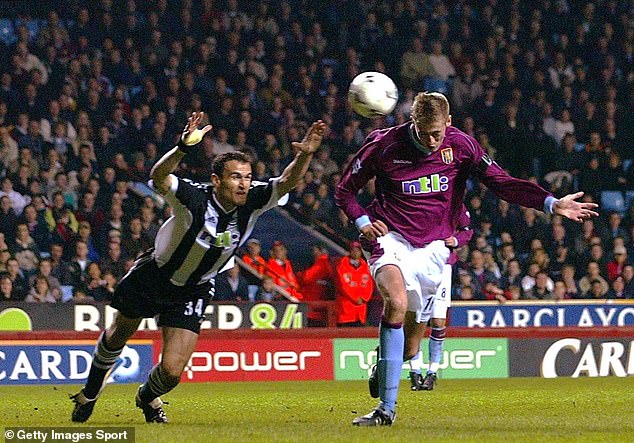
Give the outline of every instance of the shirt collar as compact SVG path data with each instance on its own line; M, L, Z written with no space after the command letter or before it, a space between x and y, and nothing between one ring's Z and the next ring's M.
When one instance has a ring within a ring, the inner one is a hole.
M216 194L212 190L211 194L211 198L210 200L212 204L217 210L222 211L223 214L227 215L231 214L235 211L237 207L234 207L234 209L227 211L219 201Z
M414 123L410 123L408 130L409 135L413 143L416 148L417 149L425 155L427 156L431 154L431 151L427 148L421 143L416 135L416 133L414 127Z

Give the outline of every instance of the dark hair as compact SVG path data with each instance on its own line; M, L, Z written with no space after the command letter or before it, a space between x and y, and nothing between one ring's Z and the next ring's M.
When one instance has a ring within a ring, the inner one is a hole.
M249 156L244 153L240 151L232 151L216 156L213 162L212 167L212 172L219 177L222 177L225 168L225 164L230 161L237 161L241 163L251 163Z
M39 281L43 281L47 283L47 287L51 287L50 286L49 282L46 276L40 274L36 275L36 276L34 280L35 282Z

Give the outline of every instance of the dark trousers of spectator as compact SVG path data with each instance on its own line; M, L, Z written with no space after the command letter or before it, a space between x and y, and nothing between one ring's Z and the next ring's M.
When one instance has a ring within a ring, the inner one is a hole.
M310 327L327 327L326 320L322 319L318 319L308 318L307 321L307 326Z
M356 322L338 323L337 326L340 327L363 327L366 325L358 321L354 321Z

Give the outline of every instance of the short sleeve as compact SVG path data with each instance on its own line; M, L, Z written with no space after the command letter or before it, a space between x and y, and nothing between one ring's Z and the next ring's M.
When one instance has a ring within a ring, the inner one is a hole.
M182 179L174 175L170 175L171 179L171 184L169 190L164 196L166 200L173 208L184 207L192 210L199 204L201 200L204 201L207 199L207 191L208 185L194 182L188 179ZM152 181L149 182L150 186L155 189Z
M270 178L268 182L252 182L251 188L249 192L247 203L251 210L261 210L265 211L279 205L280 196L278 194L277 188L279 177Z

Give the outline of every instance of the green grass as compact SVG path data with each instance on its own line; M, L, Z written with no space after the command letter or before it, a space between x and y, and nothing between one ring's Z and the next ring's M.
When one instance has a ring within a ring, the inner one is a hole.
M112 385L107 388L87 426L136 426L136 442L296 442L315 443L337 441L383 442L454 441L501 441L510 442L543 441L634 442L634 378L611 378L555 379L522 378L494 380L441 380L436 390L429 392L410 392L406 380L401 387L397 420L391 428L357 428L350 425L356 415L367 413L376 404L367 393L367 382L294 382L182 384L163 399L171 402L165 408L171 423L167 425L146 425L133 403L136 385ZM0 423L4 426L69 426L71 405L66 395L77 390L73 385L31 387L0 387Z

